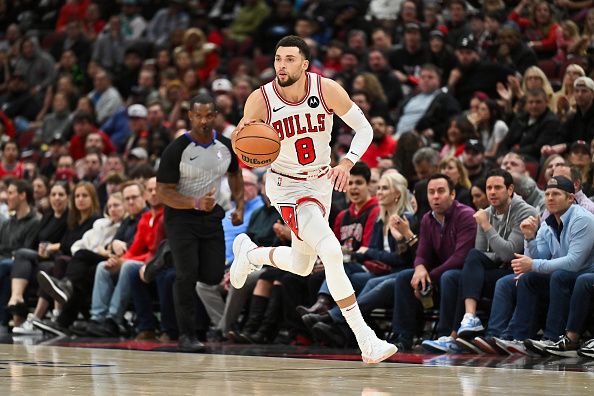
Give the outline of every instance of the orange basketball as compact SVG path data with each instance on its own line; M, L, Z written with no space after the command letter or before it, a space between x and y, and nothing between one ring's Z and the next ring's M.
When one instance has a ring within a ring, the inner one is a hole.
M259 122L244 127L235 137L234 143L235 151L241 161L252 167L262 167L270 165L278 156L280 151L280 140L277 132L269 125Z

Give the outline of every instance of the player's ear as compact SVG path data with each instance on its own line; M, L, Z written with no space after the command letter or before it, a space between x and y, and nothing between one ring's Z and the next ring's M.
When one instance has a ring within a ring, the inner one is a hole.
M309 66L309 60L305 59L307 60L304 60L303 65L303 70L306 71L307 71L307 70Z

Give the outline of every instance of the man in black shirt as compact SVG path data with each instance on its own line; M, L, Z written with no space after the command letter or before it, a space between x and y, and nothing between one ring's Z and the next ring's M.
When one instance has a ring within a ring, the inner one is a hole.
M191 100L188 115L192 128L172 142L163 153L157 175L157 189L159 198L166 206L164 216L165 229L170 244L176 272L176 277L173 293L180 336L178 346L181 351L200 352L204 347L197 339L195 333L195 285L198 280L210 286L219 283L223 276L225 263L225 244L222 223L225 211L219 204L221 177L227 173L230 188L237 207L232 214L232 224L238 225L243 223L244 202L243 191L243 180L236 157L232 150L230 140L217 134L213 128L217 110L213 99L205 95L200 95Z

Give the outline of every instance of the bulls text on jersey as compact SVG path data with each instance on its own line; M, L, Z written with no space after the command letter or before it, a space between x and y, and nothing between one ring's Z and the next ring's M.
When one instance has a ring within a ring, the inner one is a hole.
M290 138L296 135L307 133L325 132L325 120L326 114L322 113L313 115L308 113L303 114L295 114L273 122L272 126L277 132L281 141L285 138Z

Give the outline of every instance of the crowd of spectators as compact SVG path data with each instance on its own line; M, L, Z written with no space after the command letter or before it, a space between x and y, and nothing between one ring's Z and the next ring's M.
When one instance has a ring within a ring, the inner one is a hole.
M189 98L202 93L211 94L217 104L216 133L229 137L243 114L243 107L251 91L274 78L272 63L275 42L291 33L304 39L312 51L309 70L340 82L374 128L373 142L353 173L347 194L335 193L330 220L343 247L345 266L366 314L383 307L393 326L385 335L405 350L414 348L433 303L439 311L439 324L422 346L431 351L487 350L522 353L576 352L588 334L589 303L594 297L593 227L594 191L594 1L494 0L293 0L105 0L0 1L0 329L17 335L46 333L176 339L177 331L171 287L175 274L163 245L162 206L155 194L155 174L164 148L188 127ZM269 268L250 274L243 290L232 289L226 275L218 287L196 284L200 337L246 343L322 343L337 346L353 345L326 287L321 261L310 276L302 277ZM290 233L266 197L262 171L242 165L247 209L243 227L224 222L228 266L234 258L230 246L235 235L246 231L258 245L290 244ZM342 158L354 133L336 116L331 141L334 159ZM580 353L594 357L594 343L584 343ZM151 308L156 295L160 304L160 325ZM234 206L223 182L225 211ZM146 264L157 262L158 273L145 273ZM123 314L129 309L136 313L133 320ZM569 202L553 196L558 189Z

